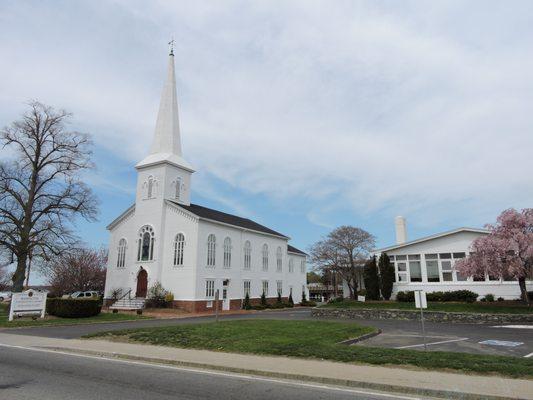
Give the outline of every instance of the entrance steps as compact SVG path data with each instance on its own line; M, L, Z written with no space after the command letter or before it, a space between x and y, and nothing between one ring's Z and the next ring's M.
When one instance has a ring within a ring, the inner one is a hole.
M137 311L144 309L146 300L145 298L122 298L124 299L119 299L112 304L109 308L110 310Z

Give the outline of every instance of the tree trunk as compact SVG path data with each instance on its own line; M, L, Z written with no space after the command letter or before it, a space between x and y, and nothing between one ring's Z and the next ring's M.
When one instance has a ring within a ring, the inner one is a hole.
M525 303L529 306L531 305L530 302L527 291L526 282L526 277L520 277L518 280L520 288L522 298Z
M27 256L25 253L17 257L17 266L14 274L12 278L13 283L12 292L21 292L23 289L25 277Z

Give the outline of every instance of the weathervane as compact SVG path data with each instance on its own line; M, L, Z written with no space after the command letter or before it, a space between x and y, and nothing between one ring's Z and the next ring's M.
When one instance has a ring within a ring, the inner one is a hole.
M172 36L172 40L167 44L170 46L170 50L169 55L174 55L174 44L175 42Z

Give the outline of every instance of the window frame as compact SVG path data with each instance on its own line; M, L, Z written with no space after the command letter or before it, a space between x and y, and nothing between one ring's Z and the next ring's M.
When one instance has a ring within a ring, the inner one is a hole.
M232 246L232 242L230 237L228 236L224 239L224 243L223 245L224 249L223 256L223 268L227 269L231 268Z
M212 233L211 232L208 236L207 241L206 267L211 268L215 268L216 266L216 235Z
M173 266L176 267L180 267L184 266L184 253L186 241L185 236L182 232L180 232L175 236L174 243L174 249Z

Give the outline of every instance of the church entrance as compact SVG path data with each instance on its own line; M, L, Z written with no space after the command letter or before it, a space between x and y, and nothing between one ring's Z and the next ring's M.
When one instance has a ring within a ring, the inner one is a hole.
M147 277L147 272L141 266L141 269L138 274L137 276L137 280L136 297L145 298L147 294L147 284L148 286Z

